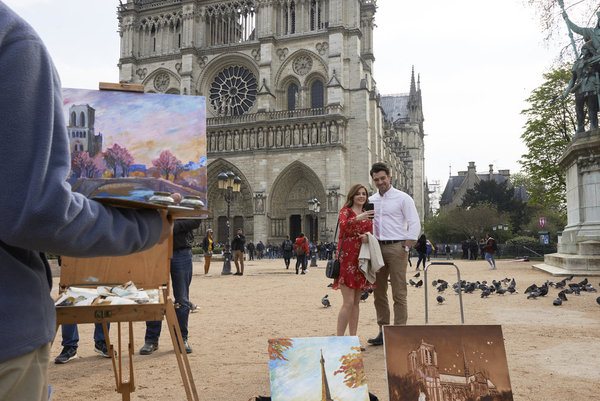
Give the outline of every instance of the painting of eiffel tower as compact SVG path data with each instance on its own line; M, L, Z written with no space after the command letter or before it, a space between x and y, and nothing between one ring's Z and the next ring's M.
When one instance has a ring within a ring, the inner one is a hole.
M271 387L271 396L273 401L368 401L369 398L358 337L352 336L343 337L282 338L268 340L270 361L269 362Z

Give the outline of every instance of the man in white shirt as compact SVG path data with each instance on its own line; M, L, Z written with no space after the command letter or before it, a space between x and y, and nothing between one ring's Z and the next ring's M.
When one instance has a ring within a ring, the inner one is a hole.
M382 326L390 324L390 310L387 297L388 277L391 281L394 309L394 325L405 325L407 320L407 290L406 273L408 261L408 252L420 233L421 227L414 201L409 195L392 187L389 167L384 162L377 162L371 167L370 174L379 191L369 198L370 202L374 204L375 215L374 220L374 235L379 242L385 264L376 274L376 287L374 291L374 300L380 332L377 336L368 340L371 345L383 345Z

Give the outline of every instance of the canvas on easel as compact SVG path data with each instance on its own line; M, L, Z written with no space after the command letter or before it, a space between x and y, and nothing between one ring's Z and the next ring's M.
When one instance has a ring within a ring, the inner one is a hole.
M272 401L302 401L306 400L341 401L369 401L366 377L359 341L357 336L340 336L338 337L278 338L268 340L271 395Z
M426 325L422 326L383 326L385 360L390 401L431 401L462 400L509 401L513 400L506 355L501 325Z
M74 190L91 198L100 197L115 197L142 202L147 201L156 192L177 192L184 196L197 196L206 204L206 121L205 98L198 96L186 96L146 93L137 93L109 90L89 90L64 88L63 93L63 110L67 127L71 157L71 173L69 180Z

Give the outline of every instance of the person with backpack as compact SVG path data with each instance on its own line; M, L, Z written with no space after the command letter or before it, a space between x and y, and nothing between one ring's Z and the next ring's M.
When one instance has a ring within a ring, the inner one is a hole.
M299 272L299 266L302 265L302 270L301 274L306 274L307 264L306 257L310 251L309 247L308 242L303 233L300 233L299 237L296 240L294 246L296 253L297 258L296 263L296 274L300 273Z
M290 260L292 256L293 248L293 244L290 239L289 234L281 244L282 254L286 268L287 269L289 269Z
M493 256L497 249L497 245L495 240L488 234L486 234L486 243L484 246L485 259L490 265L490 269L494 270L496 268L494 256Z

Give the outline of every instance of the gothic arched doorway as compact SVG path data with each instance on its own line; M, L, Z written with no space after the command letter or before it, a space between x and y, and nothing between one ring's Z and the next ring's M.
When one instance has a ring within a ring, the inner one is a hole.
M302 232L310 239L315 242L327 239L321 238L318 227L325 226L325 217L327 210L326 192L320 178L312 169L302 162L294 161L283 170L274 182L270 192L270 209L271 227L270 238L274 241L283 240L287 234L293 240ZM321 204L320 211L315 218L308 209L308 199L317 198Z

